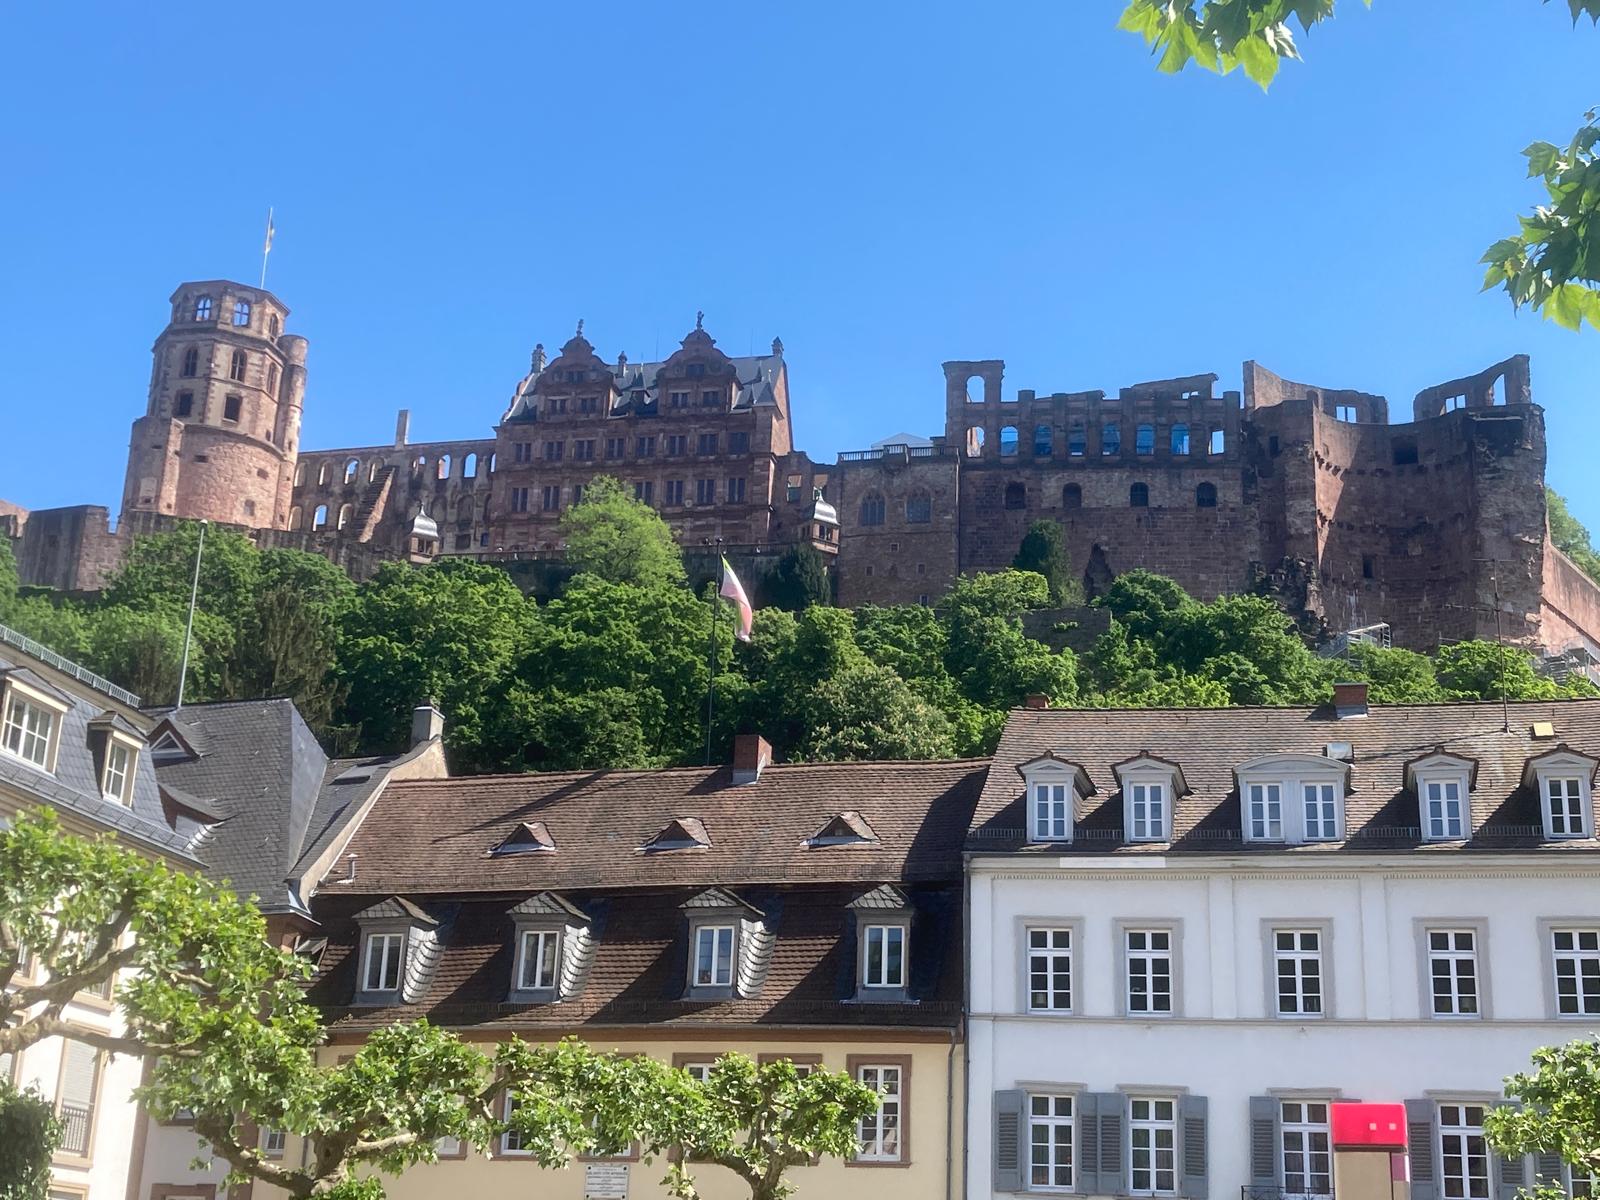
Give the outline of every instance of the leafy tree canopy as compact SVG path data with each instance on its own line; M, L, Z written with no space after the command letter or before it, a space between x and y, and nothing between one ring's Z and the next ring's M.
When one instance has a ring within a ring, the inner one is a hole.
M681 551L668 525L654 508L627 495L622 484L612 477L598 476L586 484L582 500L563 513L559 527L567 559L579 572L589 572L609 582L643 585L681 582L685 577Z
M1600 1171L1600 1042L1593 1035L1561 1046L1540 1048L1532 1056L1533 1070L1508 1077L1505 1086L1506 1096L1521 1104L1492 1107L1485 1117L1485 1132L1494 1150L1509 1160L1525 1155L1552 1156L1593 1176ZM1540 1179L1539 1196L1566 1196L1559 1179Z
M1081 589L1071 577L1071 562L1065 547L1062 528L1057 521L1037 520L1030 524L1012 564L1014 569L1034 572L1044 577L1047 587L1048 604L1060 606L1082 602Z

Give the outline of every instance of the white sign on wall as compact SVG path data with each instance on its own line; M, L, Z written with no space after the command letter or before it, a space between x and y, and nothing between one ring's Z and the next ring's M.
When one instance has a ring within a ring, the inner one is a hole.
M629 1179L629 1165L625 1163L590 1163L585 1165L585 1179L584 1200L627 1200Z

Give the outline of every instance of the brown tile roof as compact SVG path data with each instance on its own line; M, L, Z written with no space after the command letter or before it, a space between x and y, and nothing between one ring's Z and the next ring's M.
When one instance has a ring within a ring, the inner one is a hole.
M415 1005L349 1008L356 982L359 898L321 898L316 909L330 937L310 993L337 1034L420 1016L456 1028L483 1026L536 1033L638 1025L703 1026L809 1026L951 1028L959 1026L962 986L961 907L959 884L906 887L912 908L910 1003L854 1003L856 945L848 905L873 887L866 883L739 888L736 895L762 912L776 934L772 957L759 991L751 998L728 1001L685 1000L688 926L681 906L700 889L693 887L640 889L620 892L568 891L562 896L589 915L596 940L595 957L579 994L558 1004L506 1004L513 965L513 897L475 896L461 902L433 902L442 953L426 992Z
M358 856L354 883L339 883L346 867L341 862L321 886L322 894L440 894L703 885L739 886L746 883L960 880L962 843L985 776L985 762L967 761L824 763L768 766L751 785L733 786L729 768L576 772L392 782L375 803L348 847ZM853 845L808 846L806 842L838 814L855 811L867 820L878 841ZM709 848L640 852L670 821L697 818L709 836ZM555 851L491 856L490 851L524 822L541 822L556 845Z
M1240 803L1233 768L1265 753L1324 754L1327 743L1350 742L1354 751L1344 842L1295 847L1295 854L1416 848L1427 853L1491 848L1566 849L1594 853L1600 846L1595 840L1544 844L1538 796L1522 780L1525 762L1561 745L1600 758L1600 699L1511 703L1506 733L1500 704L1371 705L1366 716L1337 720L1331 707L1103 710L1014 710L1009 714L966 841L969 850L1043 853L1238 852L1257 848L1242 841ZM1048 751L1082 765L1099 794L1078 801L1078 834L1072 846L1025 847L1026 823L1019 765ZM1473 837L1467 842L1421 845L1416 795L1406 789L1405 763L1439 749L1477 762L1471 798ZM1171 843L1122 844L1122 798L1113 766L1145 750L1179 764L1192 793L1176 800ZM1530 727L1537 720L1554 724L1554 739L1534 739Z

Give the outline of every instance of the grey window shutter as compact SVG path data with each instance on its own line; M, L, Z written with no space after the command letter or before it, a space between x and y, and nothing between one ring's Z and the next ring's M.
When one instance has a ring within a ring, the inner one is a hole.
M1178 1194L1190 1200L1204 1200L1208 1195L1208 1168L1207 1137L1208 1133L1207 1098L1203 1096L1184 1096L1179 1100L1178 1108L1181 1142L1181 1174Z
M1414 1099L1405 1101L1407 1124L1408 1152L1410 1168L1410 1200L1437 1200L1438 1194L1434 1133L1437 1110L1433 1101L1428 1099Z
M1125 1143L1124 1100L1120 1093L1102 1093L1095 1096L1097 1136L1099 1155L1097 1167L1097 1186L1093 1189L1096 1194L1118 1196L1127 1194L1128 1189L1124 1147Z
M1282 1155L1280 1151L1282 1105L1276 1097L1268 1096L1249 1097L1249 1130L1250 1200L1274 1200L1281 1183Z
M1099 1191L1098 1095L1093 1093L1086 1093L1076 1096L1074 1114L1078 1143L1074 1177L1077 1191L1093 1194Z
M994 1188L998 1191L1022 1191L1024 1184L1024 1165L1026 1094L1020 1090L1003 1090L994 1092L994 1137L993 1160Z
M1558 1153L1541 1151L1535 1155L1535 1165L1536 1183L1540 1186L1563 1187L1562 1176L1563 1161Z
M1498 1181L1497 1192L1498 1200L1517 1200L1520 1191L1526 1184L1526 1157L1520 1154L1508 1157L1501 1156L1497 1152L1494 1157L1498 1163ZM1494 1106L1497 1108L1508 1107L1520 1107L1514 1103L1504 1102Z

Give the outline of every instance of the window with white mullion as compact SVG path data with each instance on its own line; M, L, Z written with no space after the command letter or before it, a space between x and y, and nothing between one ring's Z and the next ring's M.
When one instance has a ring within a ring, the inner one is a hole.
M1568 1196L1575 1200L1587 1200L1595 1195L1593 1174L1584 1167L1570 1164L1563 1164L1563 1176L1562 1185Z
M1277 1011L1280 1016L1320 1017L1323 1013L1323 983L1321 933L1313 929L1278 929L1273 931L1277 995Z
M704 925L696 929L692 982L696 987L731 987L734 937L734 928L730 925Z
M1433 1016L1474 1017L1480 1015L1476 933L1469 929L1431 929L1427 931L1429 968Z
M878 1094L879 1106L875 1111L862 1118L859 1128L858 1161L893 1162L901 1158L902 1080L901 1068L896 1065L862 1064L857 1069L857 1083Z
M1069 840L1072 833L1071 787L1063 784L1034 784L1033 789L1033 840Z
M1582 837L1586 835L1586 822L1584 818L1584 808L1586 799L1584 781L1577 777L1546 777L1543 782L1546 813L1550 835L1556 838Z
M1250 784L1248 788L1250 833L1252 840L1276 841L1283 840L1282 785L1276 782Z
M1551 930L1557 1013L1562 1016L1585 1016L1600 1015L1600 929L1566 929Z
M1440 1172L1441 1195L1447 1200L1488 1200L1490 1193L1488 1148L1483 1129L1484 1109L1483 1105L1441 1104L1439 1108Z
M884 925L874 924L865 927L866 946L863 985L869 988L903 988L905 984L905 951L906 927L900 924Z
M1171 1099L1134 1097L1129 1100L1129 1141L1131 1152L1129 1167L1129 1190L1132 1195L1175 1195L1177 1190L1175 1101Z
M1337 821L1338 811L1335 785L1331 783L1310 784L1303 784L1304 837L1308 841L1333 840L1337 838Z
M523 991L552 990L555 986L559 933L554 930L540 930L524 929L521 936L518 977L518 989Z
M363 979L365 992L391 992L399 989L403 941L404 935L400 933L374 933L367 936Z
M1173 1005L1172 932L1164 929L1148 930L1130 929L1125 931L1127 1007L1130 1014L1157 1015L1171 1015Z
M1424 833L1427 838L1439 840L1459 839L1466 836L1461 781L1453 779L1424 781Z
M1068 928L1029 928L1028 933L1029 1010L1039 1012L1067 1012L1072 1010L1072 930Z
M1314 1200L1332 1195L1331 1142L1328 1103L1319 1101L1285 1100L1281 1108L1281 1128L1284 1194L1285 1200Z
M1074 1098L1070 1095L1048 1094L1030 1094L1028 1098L1029 1112L1029 1186L1031 1190L1070 1190L1074 1184L1073 1132L1074 1128Z
M1137 784L1130 784L1131 800L1131 824L1130 835L1133 840L1165 840L1167 824L1166 819L1165 789L1162 784Z
M0 747L38 767L48 768L50 761L50 750L57 720L56 713L14 691L7 698L3 722L0 726Z

